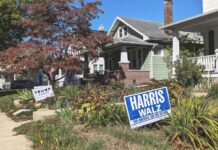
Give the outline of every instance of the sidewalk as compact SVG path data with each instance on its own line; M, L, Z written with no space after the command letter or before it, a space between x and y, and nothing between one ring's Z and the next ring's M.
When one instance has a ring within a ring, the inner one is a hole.
M13 120L8 117L3 113L0 112L0 149L9 150L31 150L32 143L23 135L16 135L16 132L13 131L14 128L19 126L26 122L21 122L17 123L13 121Z

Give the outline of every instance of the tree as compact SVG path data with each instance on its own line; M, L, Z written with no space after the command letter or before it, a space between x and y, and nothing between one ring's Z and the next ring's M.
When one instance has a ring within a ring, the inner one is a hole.
M107 37L105 33L91 30L90 28L92 20L97 18L99 13L104 13L98 7L102 3L99 1L89 2L85 2L85 0L33 0L30 2L26 2L22 3L22 9L25 10L24 15L20 23L21 23L22 27L26 28L25 37L29 37L28 41L21 43L15 47L10 48L0 54L1 63L7 71L12 72L10 71L22 72L30 69L40 71L46 75L49 81L53 84L56 82L55 75L59 69L70 70L78 70L84 67L84 63L80 60L80 56L87 56L86 59L91 59L97 55L96 50L111 41L111 38ZM83 52L78 55L72 55L72 52ZM71 51L68 50L69 45L71 45Z
M25 1L23 0L0 0L0 44L0 51L8 48L12 46L14 46L22 40L22 34L24 33L24 29L19 22L22 17L22 9L20 4Z

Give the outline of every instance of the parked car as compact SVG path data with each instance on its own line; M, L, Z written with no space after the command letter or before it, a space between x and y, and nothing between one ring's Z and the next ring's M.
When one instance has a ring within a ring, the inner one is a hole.
M11 89L26 89L24 88L32 89L34 87L34 83L32 81L28 80L16 80L12 82L11 83Z

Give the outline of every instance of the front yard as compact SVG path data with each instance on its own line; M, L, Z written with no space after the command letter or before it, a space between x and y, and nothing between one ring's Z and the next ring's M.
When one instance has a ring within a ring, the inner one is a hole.
M34 149L73 149L85 149L89 150L108 149L116 149L120 150L129 149L168 149L216 149L218 136L218 103L216 95L197 98L173 81L154 81L153 84L143 88L137 88L134 86L125 87L122 83L115 83L105 86L101 85L81 86L70 85L63 88L55 89L56 98L47 100L41 105L36 107L35 103L30 99L21 101L22 107L17 109L14 105L14 100L21 98L25 99L32 97L26 92L21 92L7 96L0 96L0 109L16 120L32 119L32 112L42 108L53 109L58 109L56 117L42 121L32 122L19 127L15 129L18 134L25 134L28 138L34 142ZM167 119L137 129L131 130L129 126L128 118L123 100L123 96L164 86L168 87L172 108L172 115ZM29 109L32 111L23 113L16 116L12 115L14 112L22 108ZM26 93L26 97L19 94Z

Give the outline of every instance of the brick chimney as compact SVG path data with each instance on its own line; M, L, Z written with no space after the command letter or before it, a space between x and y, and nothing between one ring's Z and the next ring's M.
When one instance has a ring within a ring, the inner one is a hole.
M171 24L172 23L173 11L172 13L173 9L173 4L172 0L164 0L164 25Z
M172 0L164 0L164 25L171 24L173 21L173 4ZM170 30L165 30L165 33L169 35L172 35L172 31Z

